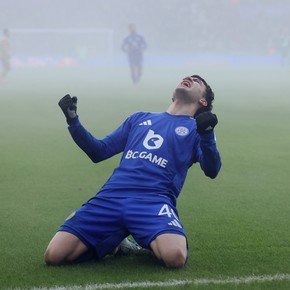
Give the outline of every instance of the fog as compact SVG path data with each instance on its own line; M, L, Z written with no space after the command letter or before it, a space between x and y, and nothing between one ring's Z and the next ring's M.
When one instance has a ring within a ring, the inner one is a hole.
M134 23L137 31L146 40L147 48L144 54L144 62L148 65L170 65L196 59L207 62L213 59L237 64L254 63L274 63L278 65L283 61L282 51L285 44L289 49L290 1L282 0L171 0L82 0L24 0L0 0L0 27L10 29L10 53L13 67L30 66L38 66L72 65L87 66L110 65L117 66L126 64L126 58L121 49L122 41L128 33L128 24Z

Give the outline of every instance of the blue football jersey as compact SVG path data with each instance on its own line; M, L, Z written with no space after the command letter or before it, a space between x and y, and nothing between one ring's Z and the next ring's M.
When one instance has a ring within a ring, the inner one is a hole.
M129 54L140 54L146 47L147 46L145 41L143 37L141 35L137 34L131 34L125 38L122 45L122 50Z
M145 112L138 112L129 117L114 131L102 139L97 139L88 132L81 124L78 118L75 119L69 130L73 138L80 148L90 157L93 162L99 162L121 152L123 152L119 165L108 180L100 190L99 195L127 197L142 197L145 195L157 195L169 197L174 205L184 183L189 167L194 163L199 162L204 173L208 176L212 178L216 177L221 167L221 161L219 153L217 149L215 137L213 131L200 136L197 132L195 119L189 116L183 115L172 115L166 112L159 113Z

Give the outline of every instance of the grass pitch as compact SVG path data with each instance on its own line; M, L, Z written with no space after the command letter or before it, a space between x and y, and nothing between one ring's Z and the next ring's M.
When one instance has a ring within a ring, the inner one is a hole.
M12 72L8 81L0 86L1 103L0 124L0 177L0 245L1 249L0 266L0 289L64 286L109 283L204 279L268 275L274 275L278 273L290 273L290 156L289 152L290 144L289 124L290 118L290 97L289 68L272 67L256 68L219 67L215 68L194 68L183 67L164 70L156 68L146 68L142 83L134 87L129 80L127 68L113 70L81 69L19 69ZM56 102L64 95L70 93L79 97L78 113L84 126L96 136L101 137L115 128L130 114L136 111L165 111L169 105L173 90L180 78L194 72L200 73L209 82L216 94L214 109L220 120L216 130L218 145L222 158L223 166L218 178L213 181L205 177L198 166L191 168L178 203L179 214L187 232L189 243L189 261L183 270L169 270L163 267L152 257L127 257L107 258L100 262L54 268L44 265L43 254L49 241L66 217L94 194L107 179L119 161L120 155L95 165L76 147L67 130L65 120ZM198 289L290 289L290 280L262 283L218 285L211 284L200 286L186 285L179 288Z

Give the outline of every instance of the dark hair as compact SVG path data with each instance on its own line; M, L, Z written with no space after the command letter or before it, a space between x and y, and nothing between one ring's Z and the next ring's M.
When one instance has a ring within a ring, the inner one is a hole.
M202 107L198 109L194 116L196 116L201 113L207 111L211 111L213 107L212 103L214 100L214 93L211 88L203 78L198 75L193 75L190 77L195 78L196 78L202 81L206 87L206 92L205 90L204 98L205 98L207 102L207 106Z

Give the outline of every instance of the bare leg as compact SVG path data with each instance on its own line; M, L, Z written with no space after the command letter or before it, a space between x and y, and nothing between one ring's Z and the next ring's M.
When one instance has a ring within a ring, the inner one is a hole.
M140 81L142 73L142 66L140 63L136 68L137 72L137 74L136 72L138 83Z
M72 263L83 254L88 251L88 247L76 236L70 233L62 231L58 231L55 235L50 242L48 246L44 255L45 260L46 264L55 266L67 263Z
M131 78L133 83L135 84L137 81L136 70L136 66L134 64L130 64Z
M186 239L183 235L175 234L167 233L169 234L163 234L159 235L156 239L152 241L150 245L156 257L164 262L167 267L172 268L181 268L185 265L187 258L187 252Z

